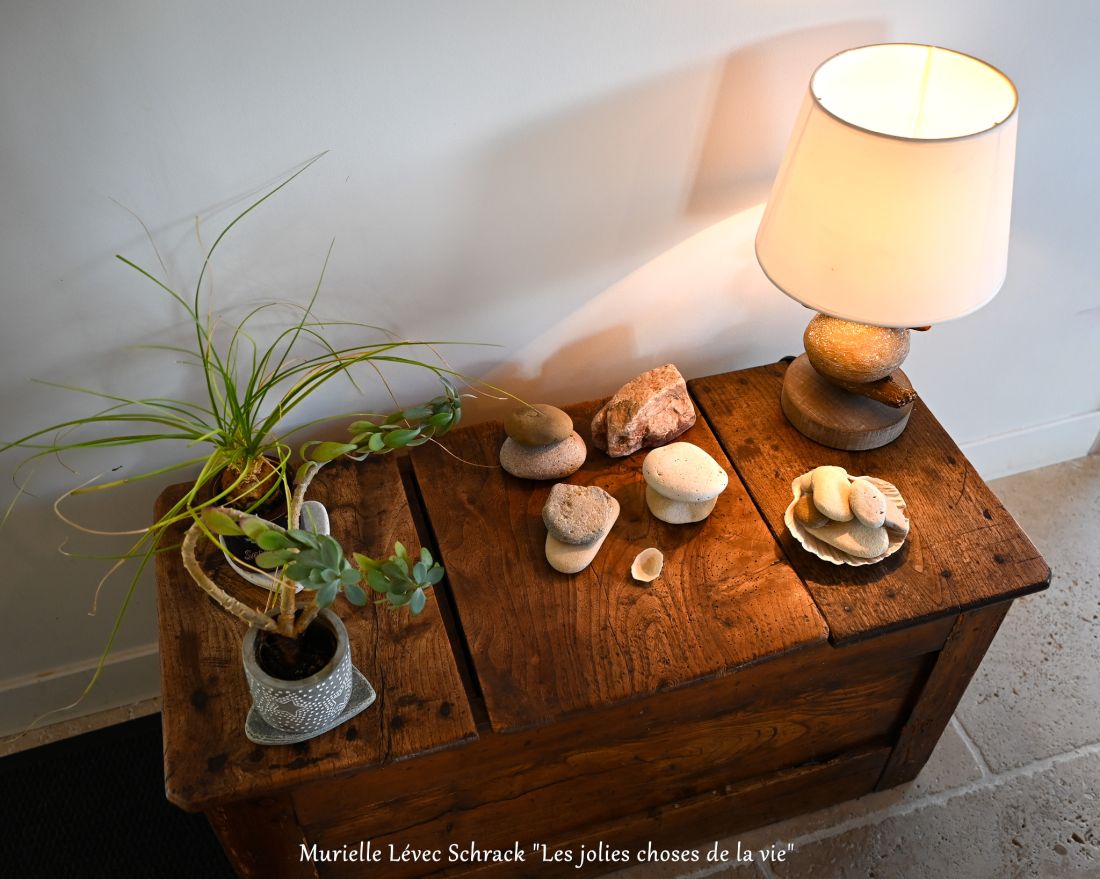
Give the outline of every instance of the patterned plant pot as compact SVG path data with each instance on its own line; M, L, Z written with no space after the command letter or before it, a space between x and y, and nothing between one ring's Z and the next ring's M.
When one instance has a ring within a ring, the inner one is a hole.
M243 664L253 703L253 708L270 727L291 735L300 740L325 732L342 719L352 693L353 670L346 628L338 616L327 608L320 612L316 623L327 625L336 636L337 645L334 656L322 670L309 677L299 680L284 680L270 676L260 666L255 655L259 630L250 628L243 641Z

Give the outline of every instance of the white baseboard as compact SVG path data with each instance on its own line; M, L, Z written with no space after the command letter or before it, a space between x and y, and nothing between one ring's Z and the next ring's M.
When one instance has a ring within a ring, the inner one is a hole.
M114 652L109 658L102 675L90 694L77 705L60 711L78 698L90 679L98 660L94 658L49 670L0 681L0 738L23 732L36 719L41 718L40 726L54 725L119 707L131 705L159 696L160 676L158 645L153 643Z
M1100 434L1100 410L987 438L960 444L960 448L985 480L999 478L1085 456L1090 453Z

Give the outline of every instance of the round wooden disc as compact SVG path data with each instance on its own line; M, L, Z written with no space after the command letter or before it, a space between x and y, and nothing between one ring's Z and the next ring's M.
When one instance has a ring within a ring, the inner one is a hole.
M839 388L820 376L803 353L787 367L782 392L782 409L788 420L803 434L817 442L835 449L856 451L877 448L895 440L904 430L912 409L912 403L900 408L894 408ZM893 373L894 380L908 388L913 387L901 369Z

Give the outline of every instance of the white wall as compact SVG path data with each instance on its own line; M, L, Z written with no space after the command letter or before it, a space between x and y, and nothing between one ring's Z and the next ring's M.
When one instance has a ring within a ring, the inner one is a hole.
M313 284L330 237L337 240L321 310L328 315L386 325L406 336L499 343L500 349L454 349L451 362L533 398L561 402L605 394L638 370L672 359L689 376L752 365L796 352L808 313L769 287L752 258L755 224L808 75L817 62L838 49L879 40L929 41L981 55L1013 75L1022 94L1012 257L1001 296L976 315L916 337L907 370L947 428L991 474L1085 452L1100 428L1100 343L1096 84L1100 79L1100 7L1090 2L836 0L572 2L191 2L11 0L0 7L0 386L0 437L88 411L88 401L30 383L35 377L140 394L197 394L193 376L133 344L183 339L179 313L157 290L111 258L116 251L157 267L133 210L152 230L174 283L193 283L196 268L195 217L205 240L252 195L324 148L332 151L231 238L215 270L215 301L223 309L260 296L303 296ZM71 532L54 519L49 502L75 478L51 462L0 537L6 577L0 604L0 730L76 696L123 597L124 580L107 585L96 618L86 614L102 564L62 558L55 548ZM156 689L154 601L149 581L140 584L119 639L121 658L83 710L138 698ZM100 528L144 525L159 485L145 485L109 500L73 504L74 514ZM69 461L85 476L120 465L128 472L171 461L180 449L147 456L116 454ZM319 412L362 407L349 388L339 388L316 405ZM422 380L397 377L408 402L433 390ZM100 541L74 540L84 551L103 552ZM6 475L19 459L0 457Z

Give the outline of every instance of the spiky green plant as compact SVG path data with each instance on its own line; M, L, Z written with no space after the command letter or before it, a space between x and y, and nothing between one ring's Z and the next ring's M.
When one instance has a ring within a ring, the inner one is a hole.
M320 466L345 454L356 459L426 442L457 424L461 415L460 397L450 379L464 377L440 363L428 362L409 355L408 350L443 344L386 338L367 345L336 347L326 339L326 330L336 324L383 332L372 325L317 320L313 313L332 249L331 245L307 304L294 306L295 315L268 345L259 344L249 332L249 323L281 303L266 302L255 307L225 333L215 333L221 319L209 312L203 286L216 250L234 227L318 160L319 155L239 213L220 232L206 253L193 292L186 297L128 258L118 255L119 261L145 277L183 309L194 329L193 347L146 345L169 353L200 369L203 391L198 400L154 396L133 398L66 385L60 387L109 401L105 407L89 415L44 427L10 442L0 443L0 453L16 449L30 452L15 471L17 484L23 468L43 457L67 452L176 442L188 449L205 446L203 455L189 454L177 463L103 483L83 484L62 496L93 494L179 471L198 469L197 477L179 501L141 534L116 560L96 588L128 561L135 568L101 657L80 701L97 682L144 570L156 553L180 548L166 544L165 534L176 523L201 521L202 510L233 503L249 514L281 493L289 506L300 502L309 481ZM287 420L314 392L362 363L378 371L381 364L402 364L430 370L443 384L444 394L421 407L379 415L348 413L287 427ZM293 482L291 437L303 429L353 417L351 441L306 443L296 491ZM83 428L105 428L104 436L81 438ZM0 522L2 526L26 485L24 480ZM305 342L313 343L312 352L298 352Z

